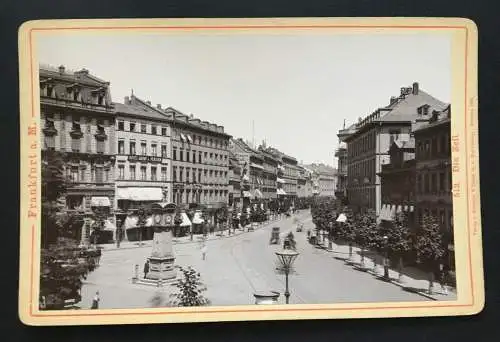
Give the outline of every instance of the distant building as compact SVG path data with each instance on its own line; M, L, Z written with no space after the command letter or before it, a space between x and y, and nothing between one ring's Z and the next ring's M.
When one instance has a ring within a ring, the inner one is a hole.
M115 183L114 170L116 147L115 128L115 113L110 93L109 82L100 79L90 74L88 70L70 71L63 66L56 68L45 66L39 66L39 84L41 112L40 116L42 139L41 144L42 160L48 150L60 152L65 164L64 171L69 182L64 200L67 209L82 212L90 212L92 207L105 207L112 211L115 195Z
M289 203L293 204L295 198L297 198L297 184L299 173L298 163L297 159L282 152L275 148L271 147L266 147L265 151L273 156L278 162L277 192L278 196L282 201L284 200Z
M335 193L337 185L337 170L330 166L323 164L318 164L315 163L311 164L302 166L311 171L311 175L312 191L313 195L328 197L335 197Z
M376 175L382 171L382 165L389 162L389 148L395 140L409 140L412 123L420 116L426 116L434 110L443 110L447 105L420 89L418 83L414 83L412 87L402 87L399 97L391 97L389 105L378 109L368 116L360 120L354 125L345 130L341 130L338 135L341 140L347 143L348 168L347 173L347 191L349 204L358 210L373 209L379 215L381 211L382 202L380 176Z
M440 223L448 243L448 255L450 263L450 267L454 269L453 217L452 180L451 157L451 109L448 105L443 111L432 111L428 119L419 121L415 123L413 128L416 147L416 203L417 223L421 222L423 215L429 214L437 218Z

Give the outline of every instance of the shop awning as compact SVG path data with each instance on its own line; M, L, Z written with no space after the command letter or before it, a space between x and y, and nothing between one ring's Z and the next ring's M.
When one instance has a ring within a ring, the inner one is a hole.
M91 207L109 207L111 206L110 201L108 197L92 197L91 200Z
M189 143L191 144L192 143L192 139L190 135L186 135L186 137Z
M253 197L260 198L264 197L263 196L262 192L258 189L254 189L253 193Z
M263 166L255 163L250 163L250 166L255 168L262 169L263 169Z
M347 218L345 214L341 213L336 220L336 222L338 222L345 223L347 220Z
M181 215L182 219L182 223L179 225L182 227L191 226L191 222L189 218L185 212L182 212Z
M243 197L252 197L251 193L248 191L243 191Z
M277 190L277 194L280 195L284 195L288 194L282 189L280 188L278 189Z
M125 220L124 225L125 229L129 229L137 227L138 217L136 216L128 216ZM148 217L146 221L146 222L145 226L148 227L153 225L153 219L152 217Z
M194 224L200 224L204 223L204 219L200 216L202 216L202 213L200 211L196 211L194 214L194 216L192 222Z
M285 180L281 178L277 178L276 182L277 181L279 183L285 183Z
M116 189L116 198L119 200L144 201L161 201L163 198L163 193L161 188L131 187L120 187Z
M244 182L245 181L249 181L249 177L246 173L242 178Z

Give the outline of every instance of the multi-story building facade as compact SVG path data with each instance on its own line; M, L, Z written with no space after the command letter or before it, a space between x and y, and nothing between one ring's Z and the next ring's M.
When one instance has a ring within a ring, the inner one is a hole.
M217 210L227 206L229 195L229 157L228 146L231 136L224 132L224 127L219 125L198 119L191 115L186 115L170 106L163 110L158 104L157 111L164 113L171 121L172 133L171 137L172 151L172 201L179 204L201 204L207 208Z
M448 239L448 254L450 262L450 267L454 269L453 222L452 177L451 158L451 109L449 105L448 107L441 111L433 111L428 120L424 120L415 123L413 128L416 147L416 185L415 189L416 215L417 223L420 223L423 215L431 215L438 219L445 234L445 238Z
M277 185L276 187L277 174L278 160L271 154L267 152L261 148L258 149L259 153L263 159L262 182L262 191L264 199L277 199Z
M415 141L413 137L408 140L395 140L389 149L390 163L382 165L382 170L379 174L381 181L381 198L382 202L381 211L379 217L379 221L393 221L397 213L404 211L408 213L409 217L409 222L413 222L415 199Z
M346 130L339 133L339 138L347 144L348 164L347 169L348 179L347 186L348 200L350 205L359 210L372 209L379 215L381 210L381 189L380 178L377 174L381 172L383 164L389 163L389 148L396 139L409 140L412 122L416 120L419 115L426 115L434 110L443 110L447 105L420 89L418 83L414 83L412 87L402 87L399 97L391 97L389 105L378 109L374 112Z
M114 178L115 148L115 114L109 90L109 82L100 79L92 75L85 69L78 71L67 71L63 65L57 68L41 66L39 72L42 142L42 159L48 150L60 152L65 164L64 169L69 183L64 200L67 209L90 213L93 207L105 207L111 212L115 195Z
M143 101L134 96L124 98L124 103L115 103L117 148L116 163L116 207L124 211L137 208L143 204L162 201L170 201L172 197L171 170L171 135L170 122L166 116L144 105Z
M265 172L264 165L265 157L258 151L249 146L249 145L240 138L238 139L233 139L231 144L232 152L238 160L239 165L242 167L244 174L248 175L248 179L249 191L243 191L243 197L250 201L255 200L264 199L265 197L263 193L264 183L268 184L268 180L264 179L269 173Z

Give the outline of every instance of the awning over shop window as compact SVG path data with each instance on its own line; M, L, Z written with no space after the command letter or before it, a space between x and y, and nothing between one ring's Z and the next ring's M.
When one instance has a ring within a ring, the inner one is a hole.
M194 214L194 216L192 222L194 224L200 224L204 223L204 219L200 216L202 216L202 213L200 211L196 211Z
M279 183L285 183L285 180L281 178L277 178L276 182L277 181Z
M280 195L284 195L288 194L282 189L280 188L278 189L277 190L277 194Z
M248 191L243 191L243 197L252 197L251 193Z
M192 139L190 135L186 135L186 137L189 143L191 144L192 143Z
M260 198L264 197L263 196L262 192L258 189L255 189L253 192L253 197Z
M91 200L91 207L109 207L111 206L110 201L108 197L92 197Z
M144 201L161 201L163 198L163 193L161 188L155 188L133 187L125 187L121 188L117 188L116 193L116 198L119 200Z
M347 218L345 214L341 213L336 220L336 222L338 222L345 223L347 220Z
M263 169L263 166L255 163L250 163L250 166L255 168L262 169Z
M137 227L138 217L136 216L128 216L125 220L124 225L125 229L129 229ZM146 221L146 222L145 226L148 227L153 225L153 219L152 217L148 217Z
M182 227L191 226L191 222L189 218L186 213L182 212L181 215L182 219L182 223L179 225Z

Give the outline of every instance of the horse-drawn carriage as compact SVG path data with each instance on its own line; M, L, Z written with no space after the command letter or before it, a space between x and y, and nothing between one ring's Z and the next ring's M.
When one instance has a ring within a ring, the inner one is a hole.
M270 241L270 244L279 244L280 242L280 228L278 227L273 227L272 229Z

